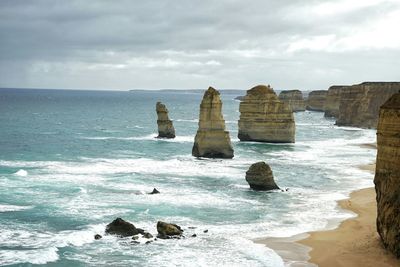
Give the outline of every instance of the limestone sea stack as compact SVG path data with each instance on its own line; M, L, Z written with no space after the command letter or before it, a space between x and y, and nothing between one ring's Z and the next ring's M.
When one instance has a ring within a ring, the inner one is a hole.
M271 86L259 85L247 91L248 92L240 104L239 110L240 112L240 118L238 124L239 131L238 134L238 138L242 141L251 141L277 143L295 143L295 123L293 113L287 104L280 101Z
M400 90L400 82L366 82L359 84L350 86L342 90L340 100L339 115L337 119L336 124L340 126L350 126L364 128L375 128L377 127L379 111L380 106L386 102L391 96Z
M158 134L159 132L158 138L175 138L175 130L172 122L169 118L168 114L168 110L165 105L160 102L157 102L156 106L156 110L158 118L157 120L158 130Z
M327 94L327 90L318 90L314 91L311 91L308 96L306 109L312 111L324 111L325 109L325 105Z
M229 132L225 130L225 122L222 115L222 103L220 97L220 93L215 89L210 86L204 94L200 107L199 122L199 126L192 151L192 155L196 157L217 158L233 158L234 154L230 139Z
M285 103L288 104L289 108L294 112L303 111L305 111L305 101L304 101L302 92L299 90L284 90L286 91L282 91L279 95L279 100L280 100Z
M339 114L340 98L340 94L343 89L347 87L348 86L338 85L334 85L328 88L325 105L325 112L324 116L327 117L332 117L337 118Z
M392 252L400 259L400 92L391 97L380 109L379 119L377 131L377 151L376 172L374 180L376 192L377 208L377 229L385 247Z
M246 173L246 180L249 184L252 189L257 190L267 191L270 190L279 189L274 180L273 174L271 169L269 165L264 162L259 162L252 164L249 169Z

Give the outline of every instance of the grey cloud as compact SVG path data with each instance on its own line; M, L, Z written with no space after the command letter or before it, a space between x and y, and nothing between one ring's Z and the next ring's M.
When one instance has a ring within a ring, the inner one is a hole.
M300 40L331 34L339 38L355 30L362 30L365 25L400 7L393 1L382 2L376 5L358 8L332 15L320 16L312 12L315 6L329 1L288 0L280 1L197 0L193 1L50 1L40 0L34 1L2 0L0 7L0 86L23 87L117 88L122 89L139 88L198 88L213 84L220 87L243 88L258 83L270 83L280 88L296 88L304 89L326 87L332 82L342 83L360 78L383 79L400 79L399 75L392 70L394 66L392 59L400 59L399 49L378 49L371 51L336 51L288 51L290 45ZM368 65L371 60L375 60L376 72L371 72L372 68L356 67Z

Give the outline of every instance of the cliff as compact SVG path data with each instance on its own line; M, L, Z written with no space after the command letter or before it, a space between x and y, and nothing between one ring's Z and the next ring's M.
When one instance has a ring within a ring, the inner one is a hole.
M385 247L392 252L398 257L400 257L400 92L391 97L380 109L379 119L377 133L377 151L376 172L374 180L376 192L377 208L377 229Z
M158 138L175 138L175 130L172 121L169 119L168 114L168 110L165 105L160 102L157 102L156 106L156 110L158 118L157 120L158 130L158 134L159 132Z
M279 100L280 100L288 105L290 109L294 112L301 111L305 111L305 101L304 101L302 92L299 90L285 90L287 91L282 91L279 95Z
M239 110L240 112L240 118L238 124L239 129L238 138L242 141L252 141L278 143L295 143L295 123L293 113L289 108L288 105L280 101L274 91L270 86L259 85L247 91L247 94L240 104Z
M365 82L357 85L353 85L343 89L341 93L340 100L339 115L337 119L336 124L340 126L351 126L365 128L376 128L378 122L379 108L386 101L394 94L400 90L400 82Z
M326 100L327 92L326 90L317 90L309 93L308 98L306 102L306 109L312 111L324 111L325 109L325 104Z
M231 158L234 156L229 134L229 132L225 130L225 122L222 115L222 103L220 97L220 93L210 86L204 94L203 99L200 105L199 126L192 151L192 155L196 157L219 158Z
M335 85L328 88L325 104L325 112L324 116L327 117L332 117L337 118L339 114L340 98L340 94L342 90L348 86L339 85Z

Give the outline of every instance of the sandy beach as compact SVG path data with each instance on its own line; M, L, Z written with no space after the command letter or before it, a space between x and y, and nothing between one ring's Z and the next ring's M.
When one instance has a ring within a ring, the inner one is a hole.
M373 187L352 192L349 199L341 200L338 203L341 208L349 210L357 214L357 217L346 220L340 223L339 227L333 230L313 232L288 238L267 238L257 241L274 250L283 258L287 266L305 266L350 267L354 266L373 267L379 266L384 267L400 266L400 260L395 257L384 249L380 241L375 222L376 218L376 211L375 190ZM375 164L369 164L358 167L363 170L375 173Z

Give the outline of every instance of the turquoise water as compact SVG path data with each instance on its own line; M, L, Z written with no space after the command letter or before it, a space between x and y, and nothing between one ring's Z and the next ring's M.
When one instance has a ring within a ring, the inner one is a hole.
M358 169L357 165L369 163L375 159L375 150L362 148L358 145L375 141L375 131L333 126L335 121L323 118L323 112L296 112L296 144L271 144L239 142L237 138L238 102L233 98L243 93L222 92L224 118L232 140L236 156L231 160L209 159L197 159L190 156L198 121L198 108L203 93L186 91L178 92L153 91L115 92L45 90L20 90L2 89L0 93L0 265L107 266L283 266L283 262L275 252L251 241L255 238L270 236L289 236L307 231L325 228L331 222L352 216L337 209L335 200L345 198L352 190L372 185L372 175ZM94 233L104 234L105 225L117 217L121 217L156 235L156 221L162 220L179 224L185 229L186 238L179 240L158 240L150 244L133 245L128 240L105 235L102 240L93 240ZM273 170L277 184L282 188L289 188L286 192L255 192L249 189L244 177L247 169L253 162L265 160ZM174 121L177 137L172 140L157 139L155 104L158 100L166 104ZM146 195L155 187L162 193L157 195ZM196 232L197 238L189 237Z

